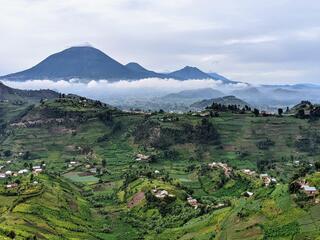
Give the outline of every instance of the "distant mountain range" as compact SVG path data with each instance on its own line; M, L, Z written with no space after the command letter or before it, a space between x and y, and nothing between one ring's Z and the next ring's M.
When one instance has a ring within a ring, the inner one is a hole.
M59 97L59 93L56 92L51 90L22 90L11 88L7 86L0 82L0 101L32 101L38 101L42 99L51 99Z
M218 98L204 100L197 102L193 103L190 107L196 109L203 109L213 104L214 103L225 105L237 105L241 107L247 106L251 106L248 103L234 96L227 96Z
M86 80L95 80L106 79L110 81L127 80L135 80L154 77L159 78L171 78L179 80L198 79L208 79L219 80L225 83L234 83L234 82L216 73L205 73L195 67L191 67L187 66L179 70L169 73L159 73L146 69L137 63L129 63L126 65L121 64L101 51L95 48L87 46L82 46L80 47L72 47L49 56L38 64L31 68L20 72L14 73L0 77L2 79L16 81L23 81L35 79L40 79L58 80L62 79L67 80L73 79Z

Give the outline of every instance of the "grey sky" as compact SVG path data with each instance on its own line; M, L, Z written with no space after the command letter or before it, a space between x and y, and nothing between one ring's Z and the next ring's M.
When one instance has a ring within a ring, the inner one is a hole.
M197 0L53 0L0 0L1 7L0 22L0 75L25 69L34 65L47 56L68 47L88 42L122 63L135 61L150 69L158 71L169 71L188 65L196 66L206 71L214 71L236 80L254 83L286 83L307 82L320 83L320 13L320 1L315 0Z

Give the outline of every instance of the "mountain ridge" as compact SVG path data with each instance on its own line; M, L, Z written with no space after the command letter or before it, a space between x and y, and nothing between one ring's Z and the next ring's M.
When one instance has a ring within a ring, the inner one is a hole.
M147 69L137 63L132 62L124 65L117 61L98 49L90 46L74 46L53 54L49 56L31 68L21 71L1 76L0 79L4 79L10 81L43 80L43 79L54 80L64 80L79 79L80 81L91 80L93 79L98 80L106 79L111 82L122 80L136 80L146 78L172 78L177 80L200 79L206 79L219 80L225 83L230 83L232 81L218 74L212 76L195 67L186 66L186 67L170 73L159 73Z

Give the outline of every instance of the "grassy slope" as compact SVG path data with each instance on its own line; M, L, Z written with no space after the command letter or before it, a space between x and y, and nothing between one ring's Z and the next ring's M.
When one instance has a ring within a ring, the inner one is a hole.
M39 239L98 239L98 236L104 237L101 231L101 225L97 216L91 209L87 201L81 197L77 188L73 185L62 179L41 175L38 180L41 187L36 191L30 194L25 194L14 197L14 200L8 205L8 209L2 213L1 217L0 232L3 237L9 232L13 230L16 234L16 239L24 239L35 236Z
M201 164L217 161L228 162L232 167L256 169L257 159L264 158L272 159L275 165L275 169L268 172L279 177L285 182L293 171L292 158L313 162L319 156L311 156L303 152L299 152L294 146L295 139L310 128L317 129L320 122L308 123L307 121L289 117L281 118L270 117L262 118L255 118L250 114L238 115L226 113L219 117L211 119L221 135L222 149L215 146L206 146L200 156L196 153L198 146L191 144L176 145L172 147L180 154L173 161L161 156L159 161L148 165L150 169L167 171L171 177L182 185L192 189L197 198L206 197L227 197L233 199L233 204L229 207L192 219L179 227L169 228L158 234L151 232L143 235L147 238L172 239L255 239L262 238L263 234L272 234L270 229L282 226L291 236L295 235L297 240L304 235L315 236L319 233L319 208L308 209L304 210L297 208L286 191L286 184L282 184L273 191L261 190L261 196L255 199L243 200L238 198L242 191L246 190L245 185L236 185L231 181L218 191L209 188L218 176L213 173L199 180L197 172ZM129 240L135 238L140 234L123 221L121 216L128 211L126 204L135 194L145 187L146 181L132 183L129 187L130 194L123 198L120 188L123 180L123 174L135 167L139 168L140 164L135 163L134 158L135 153L145 151L138 145L133 143L130 133L138 122L143 121L143 116L119 114L115 117L114 121L122 122L122 129L116 133L112 133L112 127L102 123L98 118L93 118L84 123L75 126L76 134L67 131L63 126L27 128L16 129L2 144L2 149L9 149L16 153L27 150L32 153L34 165L45 160L48 170L55 172L66 172L66 161L74 160L85 162L100 164L102 159L106 159L108 172L100 177L105 182L101 184L93 184L89 181L83 180L86 185L80 188L86 191L93 191L93 196L106 195L111 197L102 201L102 205L96 209L100 212L107 213L105 220L97 225L100 230L104 225L111 226L111 233L105 235L105 239L122 239L125 234ZM30 218L30 222L38 222L42 225L51 224L56 227L44 226L48 230L40 231L43 236L49 236L54 229L65 237L75 236L80 239L92 237L91 233L74 233L74 223L79 221L83 224L83 228L94 229L95 226L87 226L84 220L87 216L77 216L67 219L71 226L68 230L62 227L53 211L53 216L44 220L40 217L34 219ZM37 206L39 202L38 198L28 200L28 204L17 207L8 215L3 223L8 228L12 227L18 216L29 217L24 213ZM49 187L46 191L45 196L47 206L42 207L57 208L56 192L65 192L59 187ZM176 123L159 123L167 127L177 127L184 122L195 124L202 119L189 115L179 116L180 121ZM255 143L266 138L273 140L276 144L267 150L259 150ZM75 147L87 145L93 150L94 154L89 156L79 153ZM21 235L38 228L35 226L28 226L25 221L21 226ZM132 213L142 217L147 213L141 210L144 206L143 201ZM239 219L237 213L244 209L250 214L243 219ZM84 199L78 196L79 203L88 213L88 206ZM11 167L18 169L22 167L24 160L18 160ZM107 134L109 140L98 143L97 138ZM298 224L299 233L294 232L291 228L291 223ZM196 166L195 170L189 172L185 169L192 164ZM282 235L273 239L292 239ZM168 189L172 188L171 183L164 183ZM155 121L162 116L158 115L152 117ZM240 186L240 191L235 194L234 190ZM44 210L44 216L51 215ZM82 171L81 167L73 172ZM12 199L5 197L9 203ZM115 193L118 199L113 199ZM77 192L75 188L70 192Z

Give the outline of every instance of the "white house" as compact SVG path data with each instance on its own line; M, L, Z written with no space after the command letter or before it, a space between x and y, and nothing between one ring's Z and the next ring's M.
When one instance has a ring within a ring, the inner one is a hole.
M19 174L24 174L29 172L29 170L25 169L21 169L23 170L19 170L18 173Z

